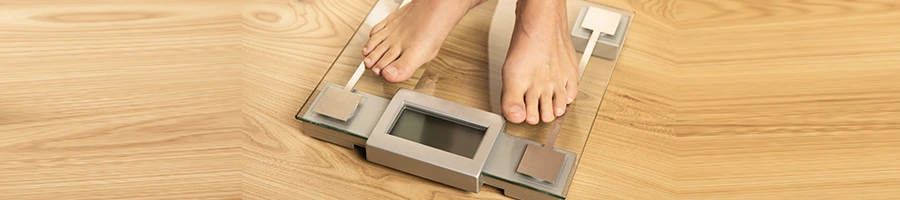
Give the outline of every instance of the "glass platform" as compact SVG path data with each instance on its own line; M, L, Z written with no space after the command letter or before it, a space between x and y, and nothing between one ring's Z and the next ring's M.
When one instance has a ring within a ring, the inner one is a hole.
M438 56L418 69L411 79L401 83L388 83L367 69L356 85L354 92L363 96L361 104L366 105L353 117L367 119L371 122L347 123L317 115L310 110L325 89L340 89L350 78L364 57L361 52L371 28L400 6L402 0L379 0L372 9L295 117L305 123L303 127L306 134L347 147L364 146L373 126L381 116L383 109L398 90L404 88L501 115L500 100L502 84L501 67L505 58L514 24L515 0L491 0L469 11L446 39ZM501 148L497 146L492 150L482 175L488 178L485 184L500 188L509 196L517 198L529 198L543 195L552 199L564 199L573 178L611 76L635 12L594 2L577 0L568 2L569 25L574 30L573 35L579 35L575 25L585 5L601 8L623 14L619 30L615 35L601 35L594 53L584 71L579 87L578 97L570 106L554 147L566 152L571 164L562 176L561 182L552 183L540 181L507 169L515 166L521 158L507 155L521 155L524 148ZM543 123L532 125L526 123L516 124L507 122L505 134L500 138L509 143L543 143L547 138L553 123ZM580 59L589 33L572 39L577 52L576 58Z

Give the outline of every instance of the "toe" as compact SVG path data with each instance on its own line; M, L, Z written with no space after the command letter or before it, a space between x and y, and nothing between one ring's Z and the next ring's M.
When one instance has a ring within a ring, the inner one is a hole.
M364 63L367 68L371 68L375 66L387 51L391 48L390 46L385 44L386 45L380 45L378 46L367 55L364 59Z
M552 91L544 91L540 96L540 105L539 107L542 121L546 123L551 122L555 119L554 110L553 108L552 97L553 94Z
M513 123L520 123L525 121L526 117L524 97L525 92L525 88L523 87L516 86L512 84L504 85L502 99L502 106L504 114L507 120Z
M578 92L578 87L577 79L573 80L571 80L567 81L565 91L566 89L566 94L568 97L566 105L572 103L577 96Z
M403 51L399 48L397 48L391 47L385 54L374 64L373 69L383 69L390 64L396 61L400 55L400 53Z
M380 32L390 25L388 24L393 25L398 24L399 21L394 21L399 18L397 17L405 14L403 8L392 13L387 16L374 26L372 28L370 31L369 35L370 37Z
M374 75L379 76L380 76L381 69L377 68L373 68L371 69Z
M384 67L381 71L383 76L386 81L394 83L405 81L411 77L415 71L421 64L416 65L410 62L410 56L401 54L400 56L395 62L391 63Z
M376 24L371 30L369 35L370 37L376 34L385 28L387 23L389 23L388 20L390 19L384 19L384 20Z
M383 46L382 44L386 38L389 31L379 31L381 32L372 35L367 42L363 47L362 52L363 55L368 56L375 50L380 46Z
M563 89L563 88L559 88L554 91L553 98L553 103L555 114L555 116L562 116L566 111L567 98L568 98L566 90Z
M530 124L536 124L540 122L539 111L539 104L540 92L535 90L528 90L525 95L526 113L527 116L526 121Z

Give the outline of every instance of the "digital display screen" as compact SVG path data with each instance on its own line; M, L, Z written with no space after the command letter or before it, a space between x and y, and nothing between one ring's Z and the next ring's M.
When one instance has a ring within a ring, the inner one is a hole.
M412 141L469 158L473 158L479 145L484 137L487 128L483 127L475 127L451 121L443 118L430 115L416 109L407 108L403 108L397 120L389 134Z

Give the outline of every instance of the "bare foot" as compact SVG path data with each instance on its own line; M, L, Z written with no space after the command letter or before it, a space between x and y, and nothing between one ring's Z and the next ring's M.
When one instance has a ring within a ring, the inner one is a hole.
M415 0L392 13L381 22L375 25L370 33L370 38L362 50L362 54L366 56L364 62L367 68L371 68L374 74L381 76L388 82L401 82L409 79L420 66L436 57L444 40L453 28L468 11L485 0L449 1L445 0Z
M503 85L502 106L505 116L510 122L519 123L525 121L530 124L536 124L541 121L550 122L565 113L566 106L574 100L577 94L578 79L574 48L569 37L569 29L567 21L565 1L525 0L518 0L516 11L516 22L507 57L502 69Z

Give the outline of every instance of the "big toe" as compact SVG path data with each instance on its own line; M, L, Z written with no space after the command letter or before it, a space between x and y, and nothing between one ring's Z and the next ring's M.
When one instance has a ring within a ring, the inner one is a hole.
M507 119L509 121L515 123L521 123L525 121L526 115L523 108L524 106L524 102L521 102L517 103L513 104L515 105L508 106L504 106L503 109L504 115Z
M525 121L526 117L525 109L525 105L522 94L514 94L517 92L504 91L503 101L502 106L504 115L508 121L515 123L521 123Z
M386 81L394 83L401 82L408 80L412 76L415 71L421 64L416 65L412 65L409 61L408 56L405 57L401 55L399 59L393 63L390 64L381 70L381 74Z
M414 70L409 70L410 67L401 64L395 63L389 65L381 71L381 76L383 76L385 80L389 82L394 83L402 82L407 80L411 77Z
M569 104L573 102L577 96L578 92L578 85L577 81L570 81L566 83L566 88L565 86L567 98L566 104Z

